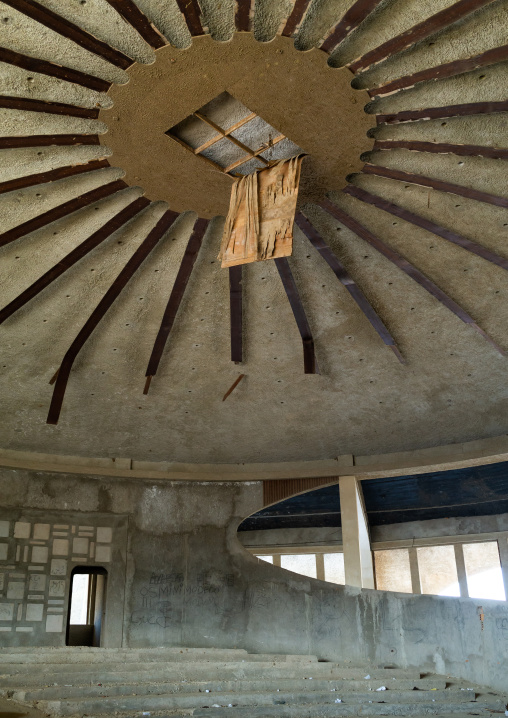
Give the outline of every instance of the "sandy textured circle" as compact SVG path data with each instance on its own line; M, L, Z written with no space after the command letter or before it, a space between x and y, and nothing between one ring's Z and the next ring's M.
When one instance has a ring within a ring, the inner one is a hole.
M305 160L300 195L300 203L318 199L326 190L343 188L347 174L361 169L360 154L372 148L373 141L365 136L373 120L362 110L369 99L367 92L351 89L352 74L345 68L335 69L328 66L326 54L316 49L305 52L295 50L292 39L279 37L269 43L257 43L250 33L238 34L229 43L219 43L206 36L194 38L192 46L182 51L167 45L158 51L154 65L135 65L129 70L130 80L127 85L112 87L109 93L114 103L113 110L101 110L100 119L108 124L109 130L100 140L114 151L110 162L123 168L128 182L142 185L151 200L166 200L174 211L192 210L207 218L227 213L232 179L192 154L165 134L167 130L225 90L302 148L310 156Z

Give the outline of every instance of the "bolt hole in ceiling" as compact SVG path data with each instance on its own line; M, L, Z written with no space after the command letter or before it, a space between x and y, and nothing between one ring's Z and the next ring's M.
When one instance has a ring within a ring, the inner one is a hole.
M505 7L499 0L473 0L422 5L359 0L326 10L317 2L276 3L268 16L263 5L239 0L228 9L181 0L175 13L159 2L100 0L78 12L48 0L6 0L5 42L0 57L6 80L0 95L2 114L2 247L5 277L0 322L5 322L6 386L4 441L14 447L108 453L132 449L141 458L148 450L161 458L232 461L330 457L342 451L388 451L497 434L508 430L504 400L508 317L503 307L493 313L487 289L503 281L508 264L499 228L506 226L505 159L507 102L501 91L507 58ZM295 218L293 254L262 265L224 269L215 261L234 178L248 173L305 152ZM150 393L156 425L170 406L184 441L171 440L156 426L139 427L127 408L136 406L140 371L145 373L145 393L160 365L160 377ZM94 375L104 369L111 378L111 399L99 412L81 411L82 397L93 394ZM47 423L57 424L72 371L64 429L42 428L43 378L53 376L54 391ZM273 397L263 386L273 350L264 337L273 337L285 393ZM204 349L203 367L189 387L186 357L196 345ZM239 374L228 369L227 354L247 372L222 409L222 398ZM278 448L271 442L283 404L287 424ZM439 240L439 264L426 257L429 233ZM121 342L118 326L137 332L135 347ZM462 383L474 365L479 379L464 397ZM14 351L28 331L33 340L21 358ZM480 427L469 411L472 405L490 417ZM253 410L254 432L241 421L247 405ZM444 385L458 412L441 406ZM141 310L128 303L141 292L146 299ZM363 392L374 370L378 389ZM425 340L440 325L435 349ZM113 344L122 366L106 358ZM73 306L63 311L59 297L73 298ZM380 418L388 402L395 419ZM459 267L467 250L473 264ZM190 410L194 422L177 418Z

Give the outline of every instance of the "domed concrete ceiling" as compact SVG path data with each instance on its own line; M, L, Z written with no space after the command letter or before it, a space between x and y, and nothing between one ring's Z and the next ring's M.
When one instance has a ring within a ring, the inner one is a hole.
M204 463L260 462L327 459L346 453L384 453L492 437L508 432L508 256L507 125L508 7L505 0L223 0L10 0L1 3L0 286L1 447L32 452ZM231 185L245 151L250 171L293 152L306 152L289 271L282 279L274 260L245 265L236 285L217 259ZM255 124L264 122L270 133L254 147ZM208 128L192 131L192 121L210 110ZM235 102L244 107L244 115L226 111Z

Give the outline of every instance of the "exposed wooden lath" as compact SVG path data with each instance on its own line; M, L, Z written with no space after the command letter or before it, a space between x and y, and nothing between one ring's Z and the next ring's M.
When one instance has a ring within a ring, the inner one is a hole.
M263 482L263 507L283 500L299 493L323 486L338 482L338 478L334 479L330 477L319 477L315 478L292 479L276 480L268 480Z

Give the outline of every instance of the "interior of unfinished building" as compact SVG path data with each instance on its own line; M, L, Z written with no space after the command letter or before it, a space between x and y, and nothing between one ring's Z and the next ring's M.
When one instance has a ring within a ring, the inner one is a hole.
M331 716L508 716L508 0L0 0L0 718L83 716L133 718L323 718Z

